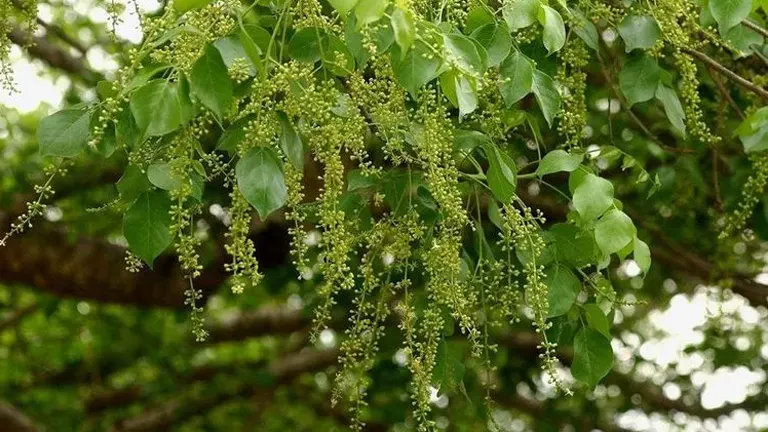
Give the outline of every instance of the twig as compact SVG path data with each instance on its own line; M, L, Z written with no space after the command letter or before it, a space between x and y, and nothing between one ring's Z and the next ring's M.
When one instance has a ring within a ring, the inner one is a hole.
M768 38L768 30L765 29L756 23L748 19L742 20L742 24L754 31L760 34L764 37Z
M712 69L725 76L739 85L751 91L766 100L768 100L768 91L760 87L743 77L737 74L705 54L692 48L682 47L681 50L705 63L712 68Z
M711 67L707 69L712 79L715 83L719 91L723 96L728 103L732 107L743 121L745 117L739 106L735 102L725 87L720 79L717 74L714 73Z

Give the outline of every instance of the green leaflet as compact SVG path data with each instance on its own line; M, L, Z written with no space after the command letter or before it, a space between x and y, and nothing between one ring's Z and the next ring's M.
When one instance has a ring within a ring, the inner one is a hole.
M38 127L37 136L41 156L75 157L86 147L88 141L90 122L90 112L87 110L68 109L57 112L42 119Z
M659 83L654 96L660 101L661 101L668 119L675 129L684 137L686 136L686 129L684 121L685 117L685 113L676 92L671 88Z
M403 55L408 51L413 44L415 39L416 31L415 25L412 17L401 9L397 8L393 13L391 19L391 24L393 29L395 41L400 47Z
M595 225L595 240L602 253L606 256L617 252L630 245L636 235L636 229L631 219L619 209L612 209L605 214Z
M661 69L658 65L655 60L645 54L641 54L630 58L624 65L619 75L619 85L630 106L636 103L648 101L654 97L661 78Z
M514 195L516 188L516 178L517 168L513 160L493 143L486 142L483 146L490 165L486 175L489 188L497 199L503 203L510 203Z
M618 31L624 41L626 53L638 48L643 49L648 49L653 46L660 36L661 32L659 27L654 18L646 15L627 15L618 26Z
M650 268L651 264L651 255L650 250L647 244L638 238L636 236L633 241L634 243L633 257L635 261L638 265L644 274L647 274Z
M289 52L290 56L299 61L311 63L322 60L327 69L337 76L347 76L355 69L355 61L349 49L336 35L329 33L324 29L311 27L302 29L295 33L289 43Z
M246 133L245 127L252 121L254 120L255 116L253 115L248 115L237 120L230 125L224 132L219 139L216 148L219 150L223 150L233 154L237 150L237 146L245 139Z
M233 94L233 87L225 64L219 51L211 45L206 46L203 55L193 64L190 76L190 84L191 90L200 101L215 114L218 118L222 118L226 110L228 110L232 102Z
M540 23L543 27L543 43L549 54L559 51L564 46L566 37L564 23L560 14L554 9L546 5L542 4L537 16Z
M440 80L441 88L453 105L459 108L459 120L461 120L465 115L474 111L477 107L477 96L473 77L472 79L459 72L453 70L449 70L440 75Z
M134 165L128 165L125 169L122 176L116 184L116 188L120 196L121 201L125 203L131 203L143 192L147 191L151 188L151 184L146 174L138 167Z
M409 92L414 99L417 98L419 89L428 82L437 77L437 72L441 65L441 60L435 56L421 43L417 42L411 50L401 59L399 52L393 51L391 56L393 72L395 77L399 84Z
M355 8L355 16L357 20L357 27L360 28L376 22L384 16L386 10L389 5L389 0L361 0Z
M576 335L574 339L574 358L571 368L572 375L578 380L586 384L589 388L594 388L601 379L608 374L612 367L613 361L613 353L610 342L599 332L589 327L580 330Z
M509 56L501 63L499 72L503 80L499 85L500 91L507 107L512 105L531 92L533 85L534 68L532 63L524 54L514 49Z
M540 176L558 172L571 172L575 170L580 166L584 156L584 153L569 153L561 149L557 149L550 152L545 155L540 162L536 170L536 174Z
M512 47L512 40L508 30L505 25L494 22L484 25L474 30L470 35L471 38L477 41L480 45L484 47L487 53L487 67L493 67L498 66L509 54Z
M583 305L584 313L589 327L597 331L610 341L611 339L609 320L598 305L593 303Z
M238 187L245 198L257 211L263 221L274 211L282 207L287 199L287 192L281 160L273 149L266 147L257 147L248 151L238 162L236 166L236 175Z
M286 156L289 162L301 170L303 170L304 164L304 150L301 138L295 129L293 124L289 118L282 112L277 113L281 126L281 132L279 142L280 148Z
M562 99L551 77L539 70L535 70L533 76L532 90L541 109L547 123L551 128L555 117L560 110Z
M510 30L515 30L529 26L536 22L540 5L540 0L508 0L503 3L502 12L504 18Z
M433 381L439 388L443 392L448 392L457 389L462 383L465 370L461 351L458 345L442 340L438 345L433 374Z
M469 38L465 36L456 34L448 34L443 36L445 56L454 60L463 73L478 76L486 69L486 65L487 54L479 50L484 49Z
M173 4L175 10L182 13L195 9L199 9L207 5L213 1L211 0L175 0Z
M736 130L736 133L742 142L745 152L749 153L761 151L768 149L768 107L763 107L745 119Z
M559 223L553 225L548 231L551 236L555 250L555 257L558 262L577 268L581 268L593 263L598 259L598 248L591 231L583 230L571 223Z
M129 245L130 250L151 268L154 260L161 253L171 244L172 239L170 231L171 220L170 209L170 201L166 193L161 191L142 192L133 204L125 213L123 219L123 234Z
M581 288L581 284L578 278L574 274L572 270L562 264L557 264L544 270L546 277L543 282L547 287L547 293L549 308L547 316L552 317L558 316L567 313L575 301Z
M353 9L354 9L357 4L359 0L329 0L329 2L339 14L339 15L344 16L349 13Z
M718 23L721 34L723 34L743 21L750 13L752 5L752 0L709 0L709 10L715 20Z
M147 136L160 136L174 131L189 121L193 115L193 109L189 98L187 89L183 82L174 83L161 79L157 79L149 82L135 91L130 97L130 107L139 129Z
M585 176L573 193L573 205L584 221L589 221L597 218L605 212L613 203L614 188L611 182L596 175L590 173Z

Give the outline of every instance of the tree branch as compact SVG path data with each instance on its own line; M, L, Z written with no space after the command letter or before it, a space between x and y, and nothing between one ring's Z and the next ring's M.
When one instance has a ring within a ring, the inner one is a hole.
M735 83L756 94L765 100L768 100L768 91L758 86L745 78L742 77L724 66L705 54L692 48L682 47L681 50L690 55L705 63L715 71L725 76Z
M0 322L0 333L8 328L12 327L28 315L33 313L38 310L39 306L38 304L31 304L20 309L14 311L9 314Z
M0 400L0 428L5 432L38 432L41 430L26 415L13 406Z

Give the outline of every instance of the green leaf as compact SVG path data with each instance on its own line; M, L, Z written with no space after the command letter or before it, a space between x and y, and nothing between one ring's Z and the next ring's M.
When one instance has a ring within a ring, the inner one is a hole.
M233 86L228 74L227 68L218 50L211 45L207 45L202 56L195 62L191 69L190 80L191 89L198 99L215 114L218 118L222 118L231 105L233 96Z
M130 97L130 107L139 129L149 136L160 136L174 131L191 119L193 114L192 106L187 93L181 83L172 83L162 79L157 79L149 82L135 91Z
M579 8L573 8L573 21L572 29L584 42L588 47L596 51L599 51L599 38L597 30L595 26L583 13Z
M451 103L459 109L459 120L461 120L465 115L474 111L477 107L478 103L474 80L455 70L448 70L440 76L441 87L444 93Z
M442 340L438 345L432 377L434 382L442 392L449 392L455 390L462 383L465 370L460 346Z
M587 265L595 263L598 255L598 249L592 233L581 229L572 223L559 223L552 226L548 231L552 237L555 249L555 257L560 262L577 268L581 268Z
M577 169L580 165L583 159L584 155L583 153L569 153L563 150L558 149L550 152L545 155L540 162L536 170L536 174L540 176L557 172L571 172Z
M633 257L635 261L638 265L644 274L647 274L650 268L651 264L651 255L650 250L647 244L638 238L636 236L634 239L634 246Z
M644 54L631 57L624 65L619 75L619 85L630 106L634 105L635 103L648 101L654 97L661 78L661 69L658 65L655 60Z
M736 130L736 132L743 144L745 152L749 153L761 151L768 149L768 107L763 107L745 119Z
M614 189L611 182L596 175L590 173L585 176L573 193L573 205L583 220L589 221L597 218L613 205L613 199Z
M547 294L549 307L547 315L549 317L559 316L567 313L575 301L580 291L581 287L580 281L574 274L572 270L562 264L558 264L543 270L546 276L542 282L548 287Z
M392 52L392 63L393 73L399 84L409 92L415 100L418 96L418 92L421 87L433 79L437 77L437 72L441 65L441 60L429 51L424 44L417 42L411 50L401 59L399 53Z
M213 45L219 52L224 63L227 68L231 67L236 59L244 59L249 62L249 75L253 76L256 74L257 70L250 60L249 56L238 36L234 35L230 35L216 40Z
M516 189L516 175L517 169L513 160L504 152L495 145L491 143L484 143L484 149L490 165L486 175L489 188L497 199L503 203L510 203L513 197Z
M175 10L181 14L194 9L199 9L207 5L214 0L175 0L173 4Z
M723 34L743 21L750 13L752 4L752 0L709 0L709 10L715 20L718 23L721 34Z
M533 79L532 90L541 109L545 119L551 128L555 115L559 112L562 101L561 96L554 84L554 81L546 74L540 70L536 70L533 75Z
M487 66L492 67L499 66L509 54L512 47L512 39L506 26L502 24L498 24L494 22L482 26L473 31L470 36L486 49L487 55Z
M364 0L359 2L355 8L355 14L358 28L364 27L377 21L383 17L389 4L389 0Z
M266 147L257 147L248 151L238 162L236 166L236 176L239 189L248 202L256 209L261 219L265 220L269 214L283 206L287 198L287 192L282 165L279 157L273 149Z
M88 141L90 122L90 112L87 110L82 110L69 109L57 112L42 119L38 127L37 136L41 156L75 157L86 147Z
M605 214L595 225L595 239L602 253L607 256L621 250L631 243L635 237L637 231L631 219L624 213L617 209L612 209Z
M216 149L232 153L236 152L238 145L246 138L246 126L255 119L255 115L248 115L237 120L230 125L219 138Z
M322 41L322 58L323 64L329 71L338 76L348 76L355 68L355 61L352 54L342 40L332 34L328 34Z
M586 327L581 329L574 338L574 359L571 367L571 371L574 378L586 384L591 388L595 387L600 380L608 374L612 367L613 361L613 352L610 342L600 333L590 328Z
M289 162L299 169L303 171L304 163L304 150L302 141L299 135L295 129L290 119L282 112L277 113L281 126L281 133L279 141L280 148L286 156Z
M123 234L127 241L131 252L143 260L151 269L154 259L158 256L171 244L172 239L170 230L171 220L170 210L171 206L170 200L165 192L155 190L141 193L133 204L125 213L123 219Z
M124 146L129 149L133 149L139 143L142 138L142 132L138 127L138 126L127 103L121 107L121 111L117 115L117 120L115 126L115 135L118 144Z
M147 170L147 176L150 182L155 186L161 189L168 190L174 190L179 188L182 183L178 178L174 178L171 171L171 167L169 163L156 163L149 166Z
M659 84L656 90L656 98L661 101L668 119L676 130L680 132L684 138L686 134L686 129L684 121L685 117L685 113L675 90L662 84Z
M593 303L583 305L583 306L586 319L589 327L597 331L610 341L612 337L610 333L610 324L606 316L598 305Z
M637 48L648 49L652 47L659 38L661 33L659 26L654 18L646 15L627 15L618 26L618 31L625 43L625 51L629 52Z
M723 38L733 46L738 52L736 58L752 56L754 48L761 47L764 43L764 37L758 33L743 24L740 24L723 33Z
M559 51L564 46L566 37L564 23L560 14L554 9L546 5L542 4L538 12L538 20L543 27L543 43L549 54Z
M314 27L299 29L293 36L289 42L288 47L288 52L291 57L299 61L304 62L313 63L321 59L321 45L322 41L326 36L326 30Z
M509 56L501 63L499 72L503 80L499 85L500 91L507 107L512 105L531 92L533 86L534 68L532 63L524 54L514 49Z
M478 46L472 40L465 36L457 34L449 34L443 36L445 54L447 58L452 58L460 69L465 73L479 76L485 69L485 63L484 56L478 50Z
M540 5L540 0L509 0L504 2L502 9L503 16L510 30L517 30L531 25L536 22Z
M415 39L416 31L413 19L410 15L399 8L396 8L393 13L391 19L391 24L393 29L395 41L400 47L403 55L408 51L413 44Z
M141 193L149 190L151 186L146 174L138 167L134 165L128 165L125 169L122 176L116 184L116 188L122 201L126 203L132 203Z
M328 0L331 5L341 16L346 16L351 10L355 8L359 0Z

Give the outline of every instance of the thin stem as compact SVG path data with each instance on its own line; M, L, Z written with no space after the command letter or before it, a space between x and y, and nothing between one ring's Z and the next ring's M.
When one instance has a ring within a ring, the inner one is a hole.
M711 67L712 69L728 78L732 81L748 90L749 90L766 100L768 100L768 91L732 71L705 54L692 48L682 47L681 50L686 53L696 58Z

